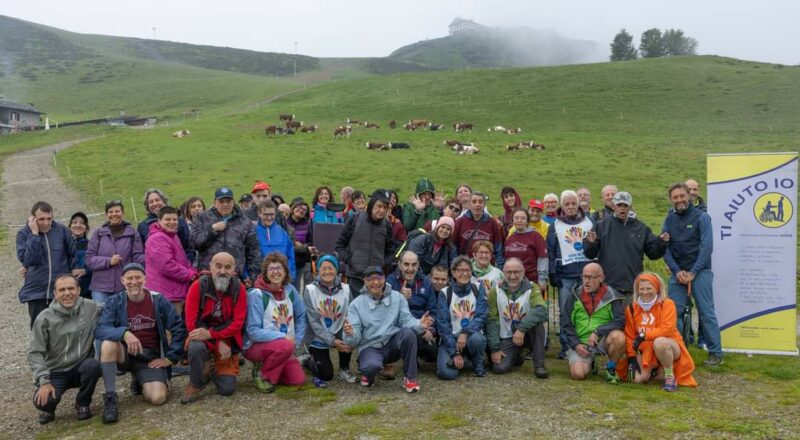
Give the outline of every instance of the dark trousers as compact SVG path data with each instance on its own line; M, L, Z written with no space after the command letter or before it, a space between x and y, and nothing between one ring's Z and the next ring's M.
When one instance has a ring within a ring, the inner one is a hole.
M306 366L314 376L325 381L329 381L333 379L334 375L334 371L329 349L318 348L314 347L309 347L308 350L312 357ZM339 360L339 370L348 370L352 355L351 353L338 352Z
M30 318L30 328L32 328L37 316L43 311L48 308L49 304L48 300L42 299L34 300L26 302Z
M212 367L210 376L206 376L205 372L209 370L206 364L215 362L204 341L192 341L189 346L188 352L189 372L190 383L197 388L202 388L208 383L209 379L213 382L216 387L219 394L225 396L230 396L235 392L236 384L236 376L226 375L219 375L214 372Z
M437 360L438 346L438 338L430 343L424 339L423 339L422 335L418 335L417 338L418 353L418 357L422 359L427 362L434 362Z
M501 374L509 372L513 366L518 366L524 364L524 359L522 352L524 345L528 345L532 352L533 361L534 367L543 367L545 362L545 328L542 322L525 335L525 343L522 347L516 346L513 342L513 338L501 339L501 345L500 350L505 353L505 357L501 358L500 364L492 364L492 369L495 374Z
M364 285L364 281L362 278L352 277L348 277L348 283L347 283L350 288L351 293L353 298L354 299L359 296Z
M381 347L371 347L365 348L360 351L358 359L359 369L361 373L367 376L369 383L373 383L376 375L382 369L384 364L389 364L402 359L404 374L408 379L415 379L417 376L417 336L413 330L409 328L403 328L392 336L386 344Z
M71 388L80 388L76 397L76 406L89 406L97 383L101 375L101 370L100 363L93 358L87 358L77 364L69 370L50 373L50 382L55 389L55 397L49 396L46 405L38 405L35 401L35 392L34 395L34 405L37 409L48 412L55 412L56 408L59 403L64 392Z

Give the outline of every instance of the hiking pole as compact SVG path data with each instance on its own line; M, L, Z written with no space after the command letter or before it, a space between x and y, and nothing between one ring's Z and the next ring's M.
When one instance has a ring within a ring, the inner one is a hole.
M692 291L692 286L691 281L687 286L687 297L683 309L682 324L682 328L681 335L683 339L685 344L689 345L689 339L691 332L691 313Z

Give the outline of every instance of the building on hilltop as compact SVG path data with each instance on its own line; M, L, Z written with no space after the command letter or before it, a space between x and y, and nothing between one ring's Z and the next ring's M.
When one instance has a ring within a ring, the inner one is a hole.
M482 25L471 20L463 19L459 17L456 17L449 26L449 35L457 35L470 33L483 32L490 29L486 26Z
M40 116L45 113L39 111L31 104L20 104L0 98L0 133L11 133L24 130L34 130L40 126Z

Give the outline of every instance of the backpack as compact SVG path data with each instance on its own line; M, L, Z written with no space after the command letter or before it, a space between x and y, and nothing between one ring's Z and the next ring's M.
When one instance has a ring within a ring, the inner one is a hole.
M428 233L424 228L413 229L408 235L407 238L398 249L395 255L395 259L399 259L401 254L405 251L407 247L411 240L419 236Z
M199 308L195 325L196 328L205 327L201 321L201 317L206 303L206 292L216 293L215 292L210 275L205 275L200 277L200 293ZM238 301L241 285L241 281L236 277L232 277L229 287L229 293L232 293L234 308ZM225 328L232 322L232 318L214 329L218 331Z

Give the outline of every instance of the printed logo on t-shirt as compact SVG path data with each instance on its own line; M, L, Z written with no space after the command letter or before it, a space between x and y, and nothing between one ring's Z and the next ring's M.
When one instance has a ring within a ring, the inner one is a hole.
M129 327L130 331L135 332L143 331L151 329L156 327L156 321L151 317L145 316L141 314L137 314L129 319Z

